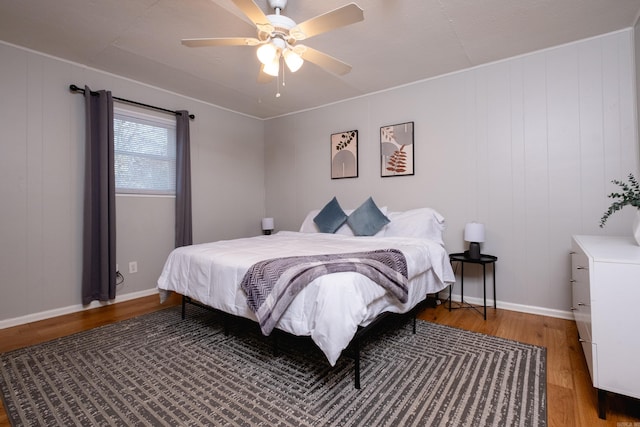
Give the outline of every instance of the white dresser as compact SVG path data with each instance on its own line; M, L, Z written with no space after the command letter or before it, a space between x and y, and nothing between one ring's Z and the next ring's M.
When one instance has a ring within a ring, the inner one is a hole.
M606 392L612 392L640 399L640 248L631 237L590 236L579 235L572 238L572 307L582 345L594 387L598 389L598 413L601 419L606 417Z

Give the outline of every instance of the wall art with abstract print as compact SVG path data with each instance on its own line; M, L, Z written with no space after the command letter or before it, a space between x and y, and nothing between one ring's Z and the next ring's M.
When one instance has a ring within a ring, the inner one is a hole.
M407 122L399 124L380 127L381 173L382 177L414 175L414 122Z
M331 179L352 178L358 177L358 130L352 130L350 131L336 133L331 135Z

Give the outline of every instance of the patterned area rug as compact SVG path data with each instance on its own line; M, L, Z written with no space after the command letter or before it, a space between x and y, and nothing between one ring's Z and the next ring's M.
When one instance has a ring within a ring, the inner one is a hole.
M0 355L0 387L9 418L14 425L137 425L341 426L546 426L546 352L543 348L420 321L415 336L407 319L386 321L361 345L362 389L355 390L353 380L353 360L343 354L335 367L330 367L324 356L309 339L278 334L279 355L274 357L271 338L262 337L256 324L239 320L231 322L229 335L225 336L220 315L189 305L186 320L182 321L176 307Z

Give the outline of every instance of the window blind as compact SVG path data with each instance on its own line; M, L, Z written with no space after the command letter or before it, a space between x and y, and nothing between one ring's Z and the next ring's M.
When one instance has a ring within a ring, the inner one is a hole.
M176 171L176 140L175 121L168 120L135 112L116 109L114 113L114 144L116 193L141 194L175 195Z

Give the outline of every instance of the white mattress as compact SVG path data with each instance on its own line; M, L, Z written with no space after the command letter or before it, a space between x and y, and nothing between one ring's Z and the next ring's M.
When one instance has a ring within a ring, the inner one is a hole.
M278 323L276 328L300 336L310 336L324 353L332 366L352 339L359 325L365 326L383 311L402 313L410 310L430 293L436 293L455 281L447 253L441 244L431 240L405 237L356 237L333 234L282 231L272 235L214 242L177 248L168 257L158 283L158 289L173 291L225 312L255 320L255 315L247 306L245 296L239 285L246 271L256 262L278 257L357 252L376 249L397 248L406 256L409 281L409 300L403 305L382 288L361 274L345 272L322 276L310 283L294 300Z

